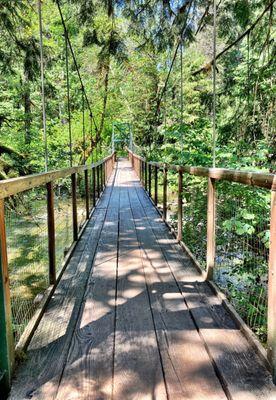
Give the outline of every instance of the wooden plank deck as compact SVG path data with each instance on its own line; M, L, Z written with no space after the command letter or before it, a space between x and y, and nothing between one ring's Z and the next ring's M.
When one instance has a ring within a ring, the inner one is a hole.
M269 373L258 356L237 327L227 312L194 267L192 262L172 237L153 206L127 161L121 159L81 239L29 346L26 360L18 367L13 383L10 400L34 399L38 400L88 400L169 399L218 400L222 399L245 400L257 399L276 400L276 392Z

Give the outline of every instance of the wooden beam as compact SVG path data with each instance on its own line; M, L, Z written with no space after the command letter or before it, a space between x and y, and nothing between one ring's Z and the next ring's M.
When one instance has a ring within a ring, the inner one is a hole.
M19 193L36 187L45 185L49 182L64 178L69 176L75 173L80 173L91 168L95 166L101 165L105 161L115 156L111 155L100 161L94 164L78 166L70 168L38 174L28 175L23 177L7 179L0 182L0 199L6 198Z
M11 382L11 378L14 365L14 346L12 324L9 277L8 270L7 247L6 239L5 218L4 200L0 200L0 372L2 375L0 378L0 394L3 393L3 397L7 395L9 391Z
M100 186L100 175L99 166L97 166L96 169L96 173L97 189L97 198L101 197L100 196L100 191L101 193Z
M168 170L179 171L180 169L183 173L187 173L191 175L200 176L209 178L213 178L215 180L224 180L232 182L236 182L250 186L254 186L261 187L273 190L276 190L276 174L267 173L251 171L244 171L232 169L216 168L211 168L188 166L182 166L171 164L166 164ZM159 162L153 162L151 161L147 163L158 168L163 168L163 163ZM142 157L135 155L139 160L146 161Z
M92 174L93 186L93 190L92 188L93 192L92 194L93 196L93 207L97 206L96 205L96 171L94 166L92 169Z
M166 221L167 217L167 166L165 163L163 166L163 220Z
M215 180L211 178L208 178L208 188L207 221L207 269L206 276L207 280L213 280L213 272L215 265L215 251L216 247L215 232L216 208Z
M53 183L49 181L46 186L47 188L47 213L48 235L48 245L49 267L49 280L50 284L55 284L56 280L56 257L55 234L55 223L54 200L54 196Z
M86 170L84 171L85 185L85 194L86 212L86 219L89 219L90 213L90 205L89 198L90 194L89 185L89 181L88 170Z
M272 366L273 380L276 385L276 191L272 191L271 202L270 236L269 263L268 286L268 357L270 361Z
M152 191L152 169L150 163L148 166L149 183L149 190L148 188L149 197L151 197Z
M158 203L158 168L156 165L154 168L154 183L155 187L154 192L154 203L156 207Z
M73 237L74 241L77 241L78 239L78 227L77 208L77 192L76 194L77 186L76 173L73 173L71 176L71 181L72 201L72 210L73 230Z
M182 240L183 218L183 176L182 171L179 171L178 174L178 223L177 236L177 240L180 241Z

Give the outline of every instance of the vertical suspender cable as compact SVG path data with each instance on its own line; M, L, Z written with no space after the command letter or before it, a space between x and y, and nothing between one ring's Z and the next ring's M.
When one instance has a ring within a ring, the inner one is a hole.
M248 32L247 37L247 112L249 118L249 108L250 94L250 32Z
M181 109L180 121L181 125L180 130L181 128L181 150L183 153L183 147L184 143L183 132L182 133L183 127L183 113L184 109L183 100L183 38L180 47L180 59L181 85L181 97L180 101Z
M70 95L70 87L69 68L69 61L68 42L67 32L64 28L65 43L65 47L66 67L66 74L67 94L67 99L68 119L69 139L70 159L70 166L74 165L73 164L72 145L72 137L71 118L71 114Z
M93 164L93 122L92 115L90 112L90 134L91 150L91 161Z
M181 79L181 100L180 98L181 104L181 114L180 118L181 126L183 123L183 112L184 108L183 101L183 42L181 43L180 52L180 61Z
M84 165L86 162L86 144L85 127L85 104L84 91L82 87L82 123L83 141L83 153Z
M167 104L167 94L165 93L167 93L165 90L164 95L164 118L165 132L167 128L167 110L166 108Z
M114 125L114 121L112 124L112 152L116 151L115 150L114 136L115 134L114 129L115 131Z
M213 0L213 70L213 112L212 119L213 131L212 136L213 134L212 141L212 164L214 168L216 165L216 143L217 139L216 134L217 136L216 129L216 16L217 18L216 11L217 13L216 6L216 0Z
M47 173L48 169L48 150L47 137L46 116L46 108L45 95L44 74L44 64L43 43L43 36L42 17L41 0L38 0L38 17L39 21L40 53L40 59L41 81L41 94L42 108L43 130L44 145L45 159L45 170Z

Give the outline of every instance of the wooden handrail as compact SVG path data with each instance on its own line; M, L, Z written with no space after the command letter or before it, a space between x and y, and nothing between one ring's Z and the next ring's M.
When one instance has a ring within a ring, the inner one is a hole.
M216 180L224 180L234 182L251 186L255 186L269 189L276 190L276 174L267 173L251 171L244 171L232 169L220 168L212 168L188 166L182 166L171 164L166 163L166 168L177 172L180 171L192 175L204 177L209 178ZM159 168L163 168L164 164L163 162L159 162L147 161L147 165L155 166ZM146 163L146 159L133 153L129 150L128 150L133 156L142 161Z
M215 267L216 251L216 181L222 180L241 184L249 186L254 186L262 188L270 189L271 193L270 241L269 252L268 279L268 308L267 312L268 320L268 342L267 357L272 368L273 379L276 385L276 174L220 168L211 168L187 166L182 166L171 164L158 162L148 161L144 158L128 150L130 159L137 173L137 162L146 172L153 167L157 170L163 171L163 195L162 216L163 220L169 225L167 218L167 190L168 186L167 175L167 170L172 170L178 173L178 204L177 231L176 238L187 250L187 246L182 241L183 219L183 201L182 197L183 193L182 178L183 173L201 177L208 178L207 215L207 230L206 267L205 276L208 281L212 281ZM152 187L147 185L147 174L145 174L145 189L150 196ZM155 173L155 194L158 189L157 173ZM157 196L153 204L157 205ZM247 336L251 339L252 335L251 333Z
M49 282L52 287L51 291L46 291L46 296L51 296L52 291L58 280L63 269L57 278L56 273L56 253L55 210L55 200L53 183L58 179L69 177L71 178L71 190L73 233L72 238L71 249L73 249L82 231L78 223L77 184L78 186L77 174L84 173L85 191L86 224L90 216L90 187L88 172L92 171L93 184L92 188L93 202L93 208L96 204L96 188L98 199L111 173L115 160L115 155L114 151L111 155L93 164L79 166L43 173L5 180L0 182L0 309L1 313L0 320L0 371L4 371L4 375L0 377L0 393L8 393L10 387L12 371L14 364L14 340L13 342L9 276L7 250L5 222L5 199L16 194L41 186L47 188L47 201L48 251L48 260ZM42 310L36 317L34 322L30 321L31 327L26 329L28 337L23 337L22 344L18 343L20 350L25 348L29 341L42 315ZM70 249L66 262L68 261L72 253ZM48 302L43 300L44 307Z
M71 175L76 173L80 173L86 170L92 169L101 165L113 157L114 154L111 155L97 162L89 165L84 165L57 170L52 171L44 173L34 174L16 178L7 179L0 182L0 200L8 197L19 193L54 181L60 179L71 176Z

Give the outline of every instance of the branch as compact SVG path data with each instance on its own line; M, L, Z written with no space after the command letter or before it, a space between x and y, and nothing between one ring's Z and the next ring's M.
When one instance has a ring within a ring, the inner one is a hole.
M238 43L253 30L266 13L268 11L269 11L273 4L274 4L275 0L272 0L267 6L261 14L250 27L239 36L235 41L230 44L219 53L218 53L216 57L210 61L205 65L198 70L192 73L192 76L195 76L202 72L208 71L213 64L214 64L214 60L218 59L224 54Z

